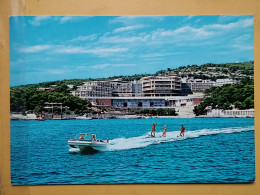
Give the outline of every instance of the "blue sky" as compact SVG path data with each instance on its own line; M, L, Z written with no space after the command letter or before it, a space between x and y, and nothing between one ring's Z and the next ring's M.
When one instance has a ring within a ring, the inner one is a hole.
M253 16L249 15L243 15L232 16L222 15L220 16L102 16L34 16L10 17L10 82L11 86L49 81L80 78L96 78L123 75L129 75L147 73L154 73L159 70L195 64L200 65L206 63L218 63L241 62L254 60L254 27Z

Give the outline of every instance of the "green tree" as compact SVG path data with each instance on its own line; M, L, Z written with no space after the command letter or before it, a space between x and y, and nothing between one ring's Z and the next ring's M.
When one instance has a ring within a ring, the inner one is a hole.
M233 85L225 85L221 87L213 87L205 91L206 95L206 97L199 105L195 106L193 111L197 115L201 115L206 114L207 110L205 109L210 106L213 109L232 109L232 105L233 105L237 108L241 109L245 109L254 108L254 88L253 81L250 79L246 79L240 83Z
M28 110L33 110L34 112L38 112L42 111L44 106L46 102L61 103L65 106L69 106L71 111L76 109L80 111L79 112L83 110L87 110L91 107L91 103L87 100L84 100L66 93L60 92L52 92L48 91L38 90L35 88L15 87L10 89L10 94L11 100L10 98L11 110L13 112L20 112Z
M68 88L67 84L64 83L60 85L55 88L55 91L58 92L65 93L69 93L70 91L69 90L69 86Z

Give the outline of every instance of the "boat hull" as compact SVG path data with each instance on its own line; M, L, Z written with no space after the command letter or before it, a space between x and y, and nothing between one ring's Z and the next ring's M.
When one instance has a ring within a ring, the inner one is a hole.
M100 141L88 141L74 140L76 141L72 140L68 140L68 145L72 148L77 148L81 151L84 151L93 149L99 151L103 151L107 150L108 144L108 143L98 140Z

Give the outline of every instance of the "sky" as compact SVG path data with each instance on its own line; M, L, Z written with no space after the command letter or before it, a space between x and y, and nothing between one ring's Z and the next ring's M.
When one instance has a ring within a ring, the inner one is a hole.
M254 19L252 15L219 15L217 16L22 16L10 17L9 21L10 43L10 85L13 86L68 79L75 79L98 78L123 75L146 74L153 74L160 70L171 69L194 64L200 65L207 63L225 63L242 62L254 60Z

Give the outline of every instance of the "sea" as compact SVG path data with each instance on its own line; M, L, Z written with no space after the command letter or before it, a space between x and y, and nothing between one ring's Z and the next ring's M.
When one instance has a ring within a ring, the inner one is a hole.
M255 163L254 118L151 118L149 119L104 119L82 120L62 120L28 121L23 120L11 121L11 185L45 185L68 184L158 184L181 183L250 183L255 181ZM109 145L106 150L97 152L81 153L69 147L67 141L78 133L86 132L97 134L97 139L109 140ZM157 123L155 137L148 136L154 123ZM178 137L182 124L186 130L184 137ZM166 137L161 137L164 125L168 126Z

